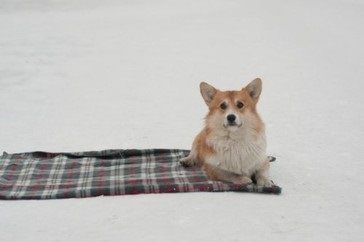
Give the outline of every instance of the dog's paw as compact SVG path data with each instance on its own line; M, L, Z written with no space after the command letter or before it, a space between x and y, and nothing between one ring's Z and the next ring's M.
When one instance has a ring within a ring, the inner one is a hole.
M268 187L272 187L273 184L272 183L270 180L264 177L260 177L262 178L258 178L257 181L257 185L260 186Z
M253 182L249 177L245 176L237 176L237 177L233 179L232 183L240 185L244 185L251 184Z
M187 157L180 159L180 161L179 161L182 166L186 167L190 167L195 165L196 164L190 157Z

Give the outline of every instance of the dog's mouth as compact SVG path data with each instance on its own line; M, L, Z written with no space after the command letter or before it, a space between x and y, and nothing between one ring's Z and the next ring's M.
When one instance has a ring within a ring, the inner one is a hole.
M229 123L225 123L222 125L226 128L231 128L229 127L234 128L240 128L242 125L242 123L239 124L235 122L232 123L228 122Z

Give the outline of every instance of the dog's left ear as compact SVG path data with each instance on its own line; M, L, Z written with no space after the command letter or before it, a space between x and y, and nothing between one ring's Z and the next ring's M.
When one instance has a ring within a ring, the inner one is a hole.
M256 78L247 85L246 88L249 93L250 97L256 102L258 101L262 90L262 80L260 78Z

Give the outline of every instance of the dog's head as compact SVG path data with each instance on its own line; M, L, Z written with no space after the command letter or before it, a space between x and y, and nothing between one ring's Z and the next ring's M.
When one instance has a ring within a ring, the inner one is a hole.
M231 131L236 130L247 125L252 126L255 122L260 120L256 111L256 105L259 99L262 89L262 82L260 78L255 79L239 91L221 91L204 82L200 84L201 95L209 108L209 112L206 118L208 125L212 128L224 128Z

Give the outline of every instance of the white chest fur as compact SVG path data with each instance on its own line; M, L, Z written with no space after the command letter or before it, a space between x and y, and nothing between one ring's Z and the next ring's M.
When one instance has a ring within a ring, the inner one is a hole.
M218 134L212 134L207 141L207 144L215 150L216 154L208 158L207 162L212 165L237 174L242 174L250 176L258 169L262 166L264 162L267 158L266 153L266 141L264 133L258 134L253 131L245 130L244 132L236 133L229 133L229 132Z

